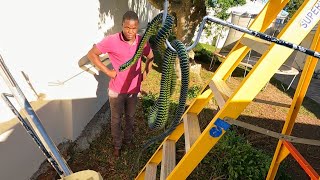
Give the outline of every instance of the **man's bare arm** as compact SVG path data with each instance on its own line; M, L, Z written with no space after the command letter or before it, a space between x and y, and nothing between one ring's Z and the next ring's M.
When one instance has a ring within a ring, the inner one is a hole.
M115 78L116 76L116 72L115 70L111 70L103 64L100 60L99 55L101 55L102 54L98 48L97 48L95 44L92 48L87 54L88 59L98 68L104 73L111 78Z

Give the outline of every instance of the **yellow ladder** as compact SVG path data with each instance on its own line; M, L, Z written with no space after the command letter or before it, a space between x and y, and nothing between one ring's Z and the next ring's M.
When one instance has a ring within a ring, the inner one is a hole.
M194 99L186 111L183 116L183 122L177 127L175 131L164 140L150 159L137 176L136 179L156 179L157 166L161 163L160 179L186 179L222 136L225 132L224 129L219 137L212 137L209 132L215 125L218 118L223 119L226 117L236 119L246 107L264 87L293 51L293 50L273 43L269 44L264 53L250 72L243 80L233 93L225 82L225 81L239 64L249 51L255 47L249 47L251 43L244 43L257 40L250 35L244 34L234 47L214 74L212 78L202 90L200 95ZM283 29L277 38L296 44L300 43L318 22L320 18L314 15L311 22L305 26L302 21L309 16L312 9L320 3L315 0L310 0L304 2L292 18ZM289 0L269 0L249 28L255 31L264 32L285 6ZM213 96L216 99L220 109L207 126L202 133L200 130L198 120L198 115L211 99ZM182 158L176 166L175 157L175 144L184 133L185 137L186 154Z
M309 56L306 60L299 82L294 95L293 100L291 105L284 125L282 130L282 134L290 135L293 129L295 122L297 116L310 83L315 69L318 62L317 58ZM268 172L267 179L274 179L280 164L288 155L293 153L288 147L284 145L284 141L279 140L273 159ZM317 30L314 37L311 45L311 49L320 52L320 26L318 26ZM307 162L302 162L305 164L300 164L301 166L310 177L312 179L319 179L319 176L314 170ZM303 159L299 161L305 161Z

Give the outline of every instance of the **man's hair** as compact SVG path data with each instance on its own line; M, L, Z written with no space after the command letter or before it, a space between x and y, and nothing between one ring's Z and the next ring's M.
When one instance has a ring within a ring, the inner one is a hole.
M124 22L126 20L135 20L139 22L139 20L137 14L133 11L127 11L123 16L122 22Z

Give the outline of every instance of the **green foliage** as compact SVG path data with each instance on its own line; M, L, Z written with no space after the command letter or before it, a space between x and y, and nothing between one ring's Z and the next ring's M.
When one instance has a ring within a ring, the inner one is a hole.
M211 62L212 54L213 56L212 52L209 51L205 49L201 49L200 51L195 51L195 59L196 59L205 63L209 63Z
M229 18L230 14L231 13L227 13L227 10L232 7L246 4L246 0L206 0L206 6L214 11L215 17L225 20ZM211 36L212 35L212 31L211 30L213 27L214 26L216 30L215 35L216 36L222 36L221 32L224 31L225 27L221 25L210 22L207 22L205 30L207 35L207 38Z
M205 49L211 52L214 52L216 48L214 48L216 47L208 44L199 43L199 46L198 47Z
M201 87L196 85L191 87L188 89L187 95L188 99L192 99L196 97L199 93L201 89Z
M193 49L195 53L195 55L194 59L198 60L205 63L210 63L213 56L213 51L214 53L215 48L216 47L212 46L206 44L198 43L196 47Z
M297 11L304 1L305 0L291 0L286 6L284 9L289 13L289 17L291 18L296 11Z
M150 92L146 95L143 95L142 98L142 107L144 111L144 116L146 120L149 114L149 112L151 108L154 104L157 98L157 95Z
M147 122L147 120L148 116L151 108L155 103L158 97L158 95L150 92L147 94L142 96L142 107L144 111L144 117ZM167 125L171 123L175 116L175 112L178 106L178 103L171 100L170 99L169 108L169 113Z
M219 157L225 159L218 162L222 168L221 171L225 171L224 175L228 173L229 179L238 179L241 177L247 177L244 179L264 179L269 168L271 161L271 157L265 154L260 151L255 149L241 137L236 135L234 132L230 131L220 143L218 143L217 154Z
M215 16L221 19L226 20L229 16L229 14L227 12L228 9L235 6L242 5L246 4L246 0L207 0L207 6L213 8L213 11L214 9L216 15Z
M256 149L241 136L236 134L237 131L229 130L209 153L208 157L203 160L205 164L211 164L211 168L215 170L215 176L219 176L224 175L230 180L235 179L265 179L272 159L272 157L260 150ZM283 169L281 167L278 174L282 175L280 179L289 179L289 177L283 173L282 174Z

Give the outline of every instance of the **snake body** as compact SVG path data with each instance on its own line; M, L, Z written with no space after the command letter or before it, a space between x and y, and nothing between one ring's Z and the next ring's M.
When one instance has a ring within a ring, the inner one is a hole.
M176 83L176 76L175 74L174 63L177 56L180 59L181 77L181 87L180 92L179 103L174 119L171 124L169 128L165 130L165 132L149 140L144 146L145 148L154 143L164 138L170 134L177 126L180 122L182 116L185 110L185 107L189 82L189 69L188 56L186 48L182 42L178 40L174 40L171 44L176 51L171 50L170 48L166 48L163 59L162 68L161 82L160 87L160 93L158 98L153 107L151 107L148 118L148 124L151 129L159 129L163 128L166 123L168 119L169 104L169 100L174 91ZM119 70L121 71L125 70L135 63L140 58L142 54L143 48L145 44L151 36L157 34L154 42L157 49L163 47L164 43L170 34L172 30L173 24L173 20L172 16L168 15L163 26L158 31L156 31L162 20L163 15L164 14L160 13L149 23L145 33L142 38L140 42L134 56L124 64L120 66Z
M163 128L168 117L169 103L169 99L172 93L171 90L173 87L171 86L172 82L172 75L174 71L173 65L177 55L176 53L167 48L165 52L164 59L164 61L162 65L162 72L160 88L160 94L158 99L153 107L152 107L148 117L148 124L151 129L158 129Z
M176 49L177 52L172 51L171 49L167 48L166 52L169 51L173 54L174 57L178 56L180 64L181 70L181 85L179 101L178 108L176 109L176 113L174 119L170 125L168 129L167 129L161 134L157 136L152 138L145 143L143 147L143 149L145 149L156 142L163 139L172 133L175 129L180 123L181 122L181 118L185 110L185 106L187 98L187 95L189 83L189 69L188 56L186 48L182 42L178 40L174 40L171 44L174 49ZM150 125L161 127L165 124L166 121L162 121L157 119L154 120L156 121L152 123L148 122L150 128ZM156 107L161 108L160 104L157 104L161 100L161 92L160 90L160 95L158 100L155 106L153 107ZM154 112L150 112L151 116L149 114L149 121L151 118L155 118ZM165 107L165 111L166 109L168 112L169 107ZM170 91L167 91L166 94L169 94ZM161 84L165 82L161 80ZM169 67L167 71L170 71ZM166 85L170 87L170 84ZM168 106L170 105L168 104L164 104ZM170 64L172 68L174 67ZM174 59L171 61L174 62ZM170 75L167 76L170 77Z
M161 13L156 16L153 19L148 25L146 30L143 36L133 57L125 63L120 66L119 71L123 71L125 70L137 62L137 61L141 56L145 45L151 36L156 34L157 32L157 27L161 24L163 16L163 13ZM173 22L173 17L168 15L166 18L165 23L158 33L155 40L155 46L160 47L165 41L169 36L172 30Z

